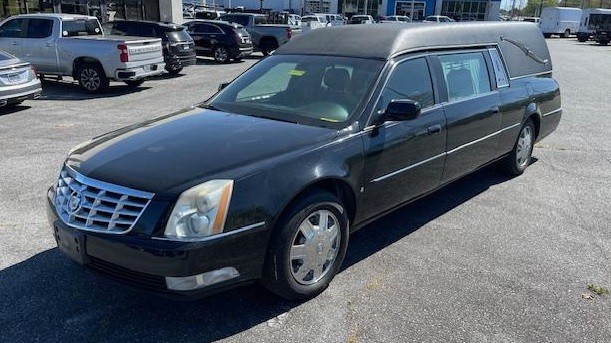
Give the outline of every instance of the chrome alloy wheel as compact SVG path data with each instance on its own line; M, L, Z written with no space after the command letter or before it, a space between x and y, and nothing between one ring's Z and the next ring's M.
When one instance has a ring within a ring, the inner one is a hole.
M525 166L529 163L530 159L530 155L532 150L533 136L532 125L525 125L520 133L517 144L516 159L517 165L521 168Z
M85 88L90 91L95 91L99 88L101 84L101 80L100 76L97 71L91 68L86 68L81 71L80 76L81 85Z
M214 51L214 57L216 61L223 62L227 61L229 57L228 55L228 51L223 47L217 47Z
M327 210L319 210L310 214L300 225L292 241L292 245L290 249L290 263L291 273L294 279L299 283L305 285L310 285L319 281L328 273L336 259L341 241L341 237L340 224L335 215L331 212Z

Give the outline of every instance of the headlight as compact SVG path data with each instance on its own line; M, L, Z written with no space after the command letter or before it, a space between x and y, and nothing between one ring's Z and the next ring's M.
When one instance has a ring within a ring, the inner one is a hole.
M194 187L182 193L175 205L167 223L164 234L167 238L171 238L179 240L195 240L224 232L223 231L233 188L233 180L212 180Z

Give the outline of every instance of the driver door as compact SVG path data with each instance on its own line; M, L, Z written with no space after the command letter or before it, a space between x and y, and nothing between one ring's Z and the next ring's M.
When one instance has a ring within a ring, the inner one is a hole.
M427 58L423 56L399 61L391 72L375 107L374 124L391 100L407 99L417 101L422 105L421 115L416 119L405 121L388 121L378 125L371 125L368 133L364 135L365 167L365 183L363 192L362 215L367 218L390 209L439 186L445 161L446 135L446 121L442 106L438 105Z

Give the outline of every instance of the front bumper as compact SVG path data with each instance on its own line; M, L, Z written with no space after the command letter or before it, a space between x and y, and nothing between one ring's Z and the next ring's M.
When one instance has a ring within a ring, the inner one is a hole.
M148 77L162 74L164 70L165 63L153 63L149 64L143 65L136 67L116 70L114 74L114 79L119 81L136 80Z
M49 189L47 213L54 237L59 249L70 258L89 269L124 284L172 298L187 299L198 298L260 278L267 247L268 234L265 223L259 223L213 239L195 242L181 242L154 238L133 232L126 234L110 234L84 231L66 225L58 216L55 210L53 189ZM194 290L180 291L168 289L165 277L188 277L228 267L234 268L240 274L227 280Z

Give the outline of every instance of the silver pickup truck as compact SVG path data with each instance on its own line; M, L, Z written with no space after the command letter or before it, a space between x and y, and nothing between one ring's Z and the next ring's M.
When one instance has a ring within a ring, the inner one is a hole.
M87 93L98 93L106 90L110 80L122 81L131 86L138 86L143 83L146 77L161 74L164 68L161 40L156 38L129 37L123 36L104 36L99 21L95 17L70 14L29 14L10 17L0 23L0 50L4 50L32 64L40 75L72 76Z
M249 13L231 13L220 16L219 20L236 23L242 25L248 32L251 36L255 50L260 51L266 56L273 52L280 46L286 43L295 35L300 33L299 29L290 25L274 24L266 24L266 15Z

